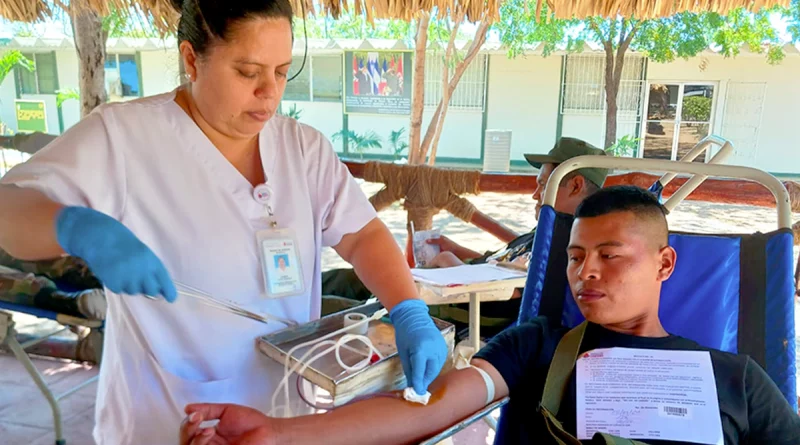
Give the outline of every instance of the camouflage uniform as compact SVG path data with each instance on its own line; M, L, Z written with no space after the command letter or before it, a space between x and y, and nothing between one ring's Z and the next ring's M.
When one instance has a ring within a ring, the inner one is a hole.
M57 282L62 286L76 291L103 288L102 284L91 272L88 267L80 258L67 256L51 260L29 261L18 260L1 249L0 250L0 265L20 271L46 277Z
M0 269L0 300L16 304L48 310L58 313L93 320L105 320L107 307L103 286L89 270L83 261L75 257L67 257L43 261L21 261L0 250L0 265L9 269ZM90 329L78 326L69 326L77 336L74 352L58 357L99 364L102 356L103 329ZM47 343L53 339L49 339L41 344L43 351L48 351ZM60 285L70 291L59 290Z
M21 261L0 250L0 265L15 270L0 270L0 300L12 303L40 308L68 315L96 320L104 320L106 305L102 285L90 272L83 261L74 257L64 257L53 260L37 261ZM68 289L64 292L61 288Z

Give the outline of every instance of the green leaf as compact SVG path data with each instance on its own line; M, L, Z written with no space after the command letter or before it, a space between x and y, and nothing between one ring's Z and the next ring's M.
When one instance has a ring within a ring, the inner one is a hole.
M11 50L0 55L0 85L4 81L5 77L12 72L14 68L18 66L29 71L35 71L35 67L34 62L26 58L19 50Z
M68 100L72 100L72 99L80 101L80 95L78 90L74 88L59 90L56 91L57 95L56 98L57 104L56 102L57 108L61 108L64 102Z

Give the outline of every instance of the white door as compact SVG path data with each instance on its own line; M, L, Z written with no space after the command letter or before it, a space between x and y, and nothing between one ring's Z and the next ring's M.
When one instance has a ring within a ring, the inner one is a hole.
M702 82L650 82L648 86L646 119L642 129L640 152L640 157L657 159L678 160L690 151L698 142L711 133L714 113L716 85ZM695 162L705 162L705 156L699 156Z

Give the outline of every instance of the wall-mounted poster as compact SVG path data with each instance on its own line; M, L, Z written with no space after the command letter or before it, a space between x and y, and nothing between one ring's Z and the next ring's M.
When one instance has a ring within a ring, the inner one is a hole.
M410 115L411 111L412 85L412 51L393 51L360 50L345 52L344 70L345 74L345 89L344 112L350 114L375 114Z

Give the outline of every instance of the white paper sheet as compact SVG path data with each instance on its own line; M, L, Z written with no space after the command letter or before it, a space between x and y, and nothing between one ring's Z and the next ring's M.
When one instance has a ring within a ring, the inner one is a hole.
M422 269L412 269L412 273L415 278L434 284L444 286L466 285L525 277L525 273L511 269L489 264L482 264L478 265L466 265L448 268Z
M710 355L707 351L678 351L622 348L595 349L582 355L576 363L577 397L576 411L578 440L590 439L597 431L631 439L655 439L717 445L724 444L716 387Z

